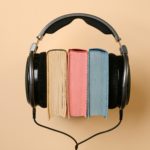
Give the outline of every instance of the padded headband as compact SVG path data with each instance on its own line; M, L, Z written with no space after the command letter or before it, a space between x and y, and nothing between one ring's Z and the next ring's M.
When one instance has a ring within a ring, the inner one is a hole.
M79 13L71 13L73 14L69 14L61 16L48 23L42 30L37 37L38 39L42 39L43 36L47 33L51 34L56 32L56 31L69 24L75 19L80 18L78 19L83 19L86 23L94 27L105 34L112 34L114 37L116 41L120 41L121 39L117 33L112 26L100 18L97 17L89 14Z

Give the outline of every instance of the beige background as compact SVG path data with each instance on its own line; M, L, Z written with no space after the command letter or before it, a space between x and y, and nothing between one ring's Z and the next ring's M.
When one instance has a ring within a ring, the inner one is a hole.
M6 0L4 1L0 0L0 16L1 20L0 27L0 90L0 147L1 150L39 150L43 149L46 150L50 149L57 150L62 149L69 150L73 150L74 143L68 138L58 134L38 127L33 123L31 113L31 107L27 104L25 95L24 76L26 59L28 55L30 44L34 41L36 36L43 27L45 25L54 18L67 13L78 12L88 13L99 16L110 23L118 32L122 38L122 43L124 43L128 46L132 77L132 90L130 104L126 107L124 119L122 124L116 131L100 136L81 146L79 149L84 150L114 149L117 150L139 150L143 149L148 150L150 149L150 98L150 82L149 78L150 74L149 60L150 52L150 0L82 0L57 0L53 1L49 0L12 0L14 1ZM89 48L98 47L103 48L115 53L118 53L118 46L112 37L104 35L93 28L88 26L82 20L75 20L73 23L53 35L46 35L44 40L40 45L39 51L46 51L52 48ZM47 118L47 110L45 110L38 108L38 120L43 123L56 128L66 131L76 137L79 141L97 131L106 129L112 126L118 121L117 110L110 110L108 119L104 119L101 117L97 117L87 120L81 119L76 119L66 120L68 119L55 118L50 121Z

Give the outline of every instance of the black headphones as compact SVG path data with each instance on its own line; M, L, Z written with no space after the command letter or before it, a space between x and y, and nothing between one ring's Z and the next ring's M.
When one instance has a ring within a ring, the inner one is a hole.
M46 127L36 122L35 117L36 110L36 106L38 105L44 108L48 107L47 106L47 90L46 67L46 52L38 53L36 53L36 52L38 48L38 44L42 39L46 33L50 34L54 33L58 30L72 22L74 19L78 18L82 19L88 24L94 27L105 34L112 34L116 41L117 42L119 43L121 55L117 56L114 54L110 53L109 56L109 107L110 109L114 108L119 107L120 113L120 122L114 127L108 130L106 130L106 132L110 131L116 128L120 123L122 119L123 111L123 110L128 103L129 102L130 92L130 83L131 85L130 71L128 55L127 47L125 45L121 45L120 41L121 39L117 33L112 26L100 18L97 17L92 15L81 13L74 13L72 14L68 14L57 18L52 21L45 26L42 30L37 37L37 42L32 44L29 55L27 59L25 79L26 87L26 94L28 103L32 106L33 110L33 116L35 123L42 127L50 129L57 132L62 133L68 136L74 140L76 144L76 150L78 146L78 145L90 139L91 139L91 137L79 143L71 136L61 131L56 130L48 127ZM105 131L94 135L93 137L99 135L97 134L105 133Z

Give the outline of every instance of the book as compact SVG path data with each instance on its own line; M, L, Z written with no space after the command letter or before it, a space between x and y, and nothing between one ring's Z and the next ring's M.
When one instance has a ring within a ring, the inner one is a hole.
M88 57L88 53L86 50L76 49L70 49L68 53L68 100L69 100L68 102L69 106L68 104L69 115L72 116L76 117L78 116L82 116L86 117L87 101L87 67Z
M107 117L108 113L108 104L109 80L109 54L105 51L101 49L91 49L89 50L88 69L88 107L87 111L88 109L87 115L90 116L95 116L100 115L106 117Z
M67 103L67 52L64 50L59 49L55 49L47 52L47 98L48 110L49 118L55 116L59 116L66 117Z

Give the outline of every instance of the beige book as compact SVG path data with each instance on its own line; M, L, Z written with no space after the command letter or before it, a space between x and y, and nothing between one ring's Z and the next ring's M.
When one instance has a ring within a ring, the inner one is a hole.
M48 112L49 118L55 116L60 116L64 117L66 116L67 102L67 54L66 50L56 49L55 49L47 52L47 96Z

